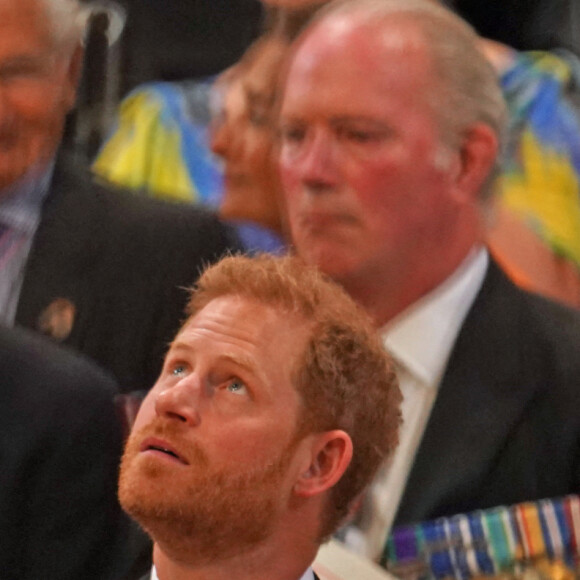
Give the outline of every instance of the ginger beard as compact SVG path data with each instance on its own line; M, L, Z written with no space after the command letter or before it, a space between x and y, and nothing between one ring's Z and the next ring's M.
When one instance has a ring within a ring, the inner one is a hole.
M282 483L299 440L295 435L280 454L266 465L233 464L225 468L212 467L211 461L203 447L185 438L183 424L161 418L157 418L129 437L122 460L119 484L119 499L124 510L138 521L165 553L178 560L191 565L204 565L241 554L261 543L272 533L280 513L289 502L281 497ZM172 444L189 462L189 466L178 466L140 453L140 444L147 437L159 437Z

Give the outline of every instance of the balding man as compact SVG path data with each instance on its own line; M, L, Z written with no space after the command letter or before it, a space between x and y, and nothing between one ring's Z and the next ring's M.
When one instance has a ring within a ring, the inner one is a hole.
M352 0L329 4L299 39L285 73L280 122L280 164L293 240L298 253L340 283L372 315L387 347L396 360L404 398L401 444L369 498L371 519L361 521L361 551L374 558L379 557L392 521L400 524L497 505L566 494L580 489L580 319L578 314L515 288L491 260L481 239L505 122L505 108L494 72L479 51L474 30L448 11L427 0Z
M57 154L65 116L73 105L82 62L83 13L77 0L0 0L0 321L8 325L21 325L38 330L87 354L116 376L123 390L149 389L159 372L166 345L178 327L187 296L182 288L192 284L201 266L221 255L228 247L236 246L228 232L215 218L193 208L163 204L106 190Z

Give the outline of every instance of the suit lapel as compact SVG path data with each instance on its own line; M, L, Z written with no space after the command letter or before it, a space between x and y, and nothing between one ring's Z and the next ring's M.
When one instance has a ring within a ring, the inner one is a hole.
M480 292L466 319L453 350L409 478L396 518L396 524L403 524L459 512L483 494L495 458L534 392L534 379L526 380L520 371L525 367L525 350L518 321L520 317L518 291L492 262Z
M44 206L41 222L35 237L27 265L16 316L16 324L38 330L40 317L55 300L64 299L74 306L75 310L72 332L67 342L77 344L80 339L78 335L79 319L85 316L94 298L92 276L102 234L99 235L100 204L95 196L89 195L87 184L62 167L63 162L58 162L51 189Z

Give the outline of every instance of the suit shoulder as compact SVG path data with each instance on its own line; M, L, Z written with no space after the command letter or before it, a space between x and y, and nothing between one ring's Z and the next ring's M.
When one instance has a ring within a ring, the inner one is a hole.
M77 223L90 227L96 220L102 232L116 237L116 242L146 248L150 245L161 245L172 248L180 247L181 254L220 255L228 251L241 251L242 247L233 228L223 223L214 212L189 204L169 202L152 198L144 192L123 189L99 179L85 168L74 163L66 155L62 155L57 162L49 204L53 213L61 217L64 212Z
M580 312L540 296L522 291L522 307L519 318L521 360L531 374L544 377L547 390L552 396L560 397L563 405L566 401L574 407L580 404Z
M579 311L544 297L524 291L522 292L523 300L527 314L530 318L530 324L536 327L547 339L550 338L562 346L569 345L580 353L580 313Z
M472 308L475 315L473 319L478 327L488 325L492 328L486 332L490 336L499 328L507 338L512 340L519 335L524 343L535 341L545 341L563 345L569 344L572 349L580 350L580 312L571 308L539 295L522 289L511 282L499 267L492 261L482 288Z
M55 344L46 338L24 329L9 329L0 327L0 373L3 379L3 396L7 395L10 388L17 388L19 398L28 398L35 396L38 401L45 399L73 401L78 400L80 404L89 402L112 401L118 390L116 382L104 371L94 363L82 355Z
M214 212L198 206L175 202L174 203L152 198L145 194L115 188L102 183L93 182L94 194L99 197L109 217L127 233L137 231L153 239L162 239L164 243L179 242L186 240L198 240L209 246L213 245L235 250L240 249L237 237L233 229L221 221Z
M470 356L493 362L493 373L498 374L501 368L512 381L528 389L533 385L542 385L544 392L554 395L567 393L577 401L580 396L580 313L572 309L540 296L521 289L513 284L492 261L483 286L464 323L459 340L462 360L468 365Z

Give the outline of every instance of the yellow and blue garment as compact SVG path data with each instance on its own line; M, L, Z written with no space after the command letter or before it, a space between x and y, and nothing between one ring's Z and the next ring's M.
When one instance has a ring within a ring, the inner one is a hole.
M122 101L117 122L110 137L103 146L93 166L93 171L111 183L155 197L170 201L200 204L213 208L218 207L223 194L223 174L221 162L213 155L209 147L210 102L213 78L201 81L188 81L176 83L159 82L143 84L132 92ZM267 228L251 222L232 222L246 250L252 252L282 253L287 248L280 236Z
M501 75L500 82L510 115L508 130L508 139L498 191L503 204L518 215L556 254L569 258L580 267L580 62L573 54L564 52L514 52L512 65Z
M160 82L144 84L130 93L122 102L117 123L110 137L101 150L93 166L95 172L109 181L126 188L146 191L152 196L170 200L202 204L215 207L219 201L223 188L221 165L208 148L209 98L212 80L196 82L172 83Z
M521 218L555 254L570 258L580 269L580 61L570 53L514 51L511 66L501 74L500 82L510 113L507 144L498 190L502 203ZM122 103L118 123L94 164L94 171L108 180L121 186L144 191L155 197L218 207L223 189L222 171L220 163L209 150L208 126L210 117L209 108L212 80L175 83L149 83L134 90ZM242 227L249 231L241 236L248 237L250 246L261 246L263 241L252 241L252 225ZM277 247L280 241L265 242L270 247Z

